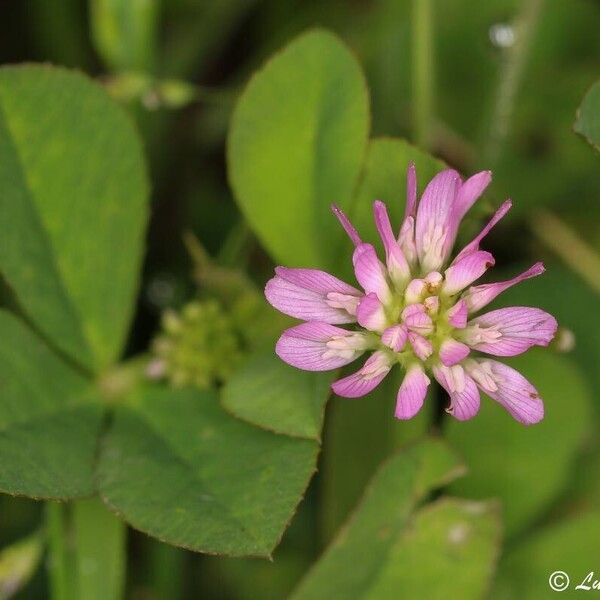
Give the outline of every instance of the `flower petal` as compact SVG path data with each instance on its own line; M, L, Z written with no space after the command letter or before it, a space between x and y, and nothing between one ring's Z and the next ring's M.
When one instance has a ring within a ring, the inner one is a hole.
M405 282L410 275L410 269L398 242L393 233L386 205L382 202L378 200L374 202L373 208L375 223L385 249L387 269L393 280L399 283Z
M512 206L512 202L507 199L499 208L490 220L477 236L468 244L463 249L454 260L457 261L469 253L479 250L479 245L481 241L491 230L506 214Z
M483 251L476 251L454 262L445 272L445 282L443 287L444 291L447 295L454 295L472 283L484 274L495 262L494 258L489 252Z
M424 335L431 333L433 330L433 321L427 312L425 306L422 304L413 304L408 306L402 311L401 316L404 324L411 330Z
M410 161L408 165L407 172L407 187L406 196L405 215L405 219L410 216L414 217L416 214L417 190L417 185L416 170L414 162Z
M358 357L368 346L367 339L364 334L345 330L328 324L317 322L307 322L290 328L283 332L276 345L276 353L284 362L301 369L311 371L325 371L335 369L350 363Z
M358 323L363 327L371 331L383 332L387 325L387 319L384 307L375 293L370 293L362 298L357 308L356 314Z
M353 256L353 261L356 278L367 294L374 292L383 303L387 303L391 297L391 293L389 287L386 277L386 269L377 256L375 249L371 244L363 243L356 247Z
M420 366L415 364L409 368L403 380L398 392L395 413L395 417L399 419L406 420L415 416L422 408L430 381Z
M309 269L291 269L283 267L276 267L276 276L266 284L265 293L266 298L271 305L283 313L299 319L318 321L334 324L351 323L356 321L356 308L362 295L360 291L324 271Z
M355 398L363 396L367 394L371 391L380 383L390 370L392 365L387 353L382 351L377 351L370 356L365 363L362 368L355 373L334 382L331 387L334 392L339 396L350 398Z
M407 328L403 325L395 325L388 328L383 332L381 339L383 343L395 352L400 352L406 344L408 333Z
M483 193L491 181L492 175L491 171L483 171L475 174L462 183L457 193L454 207L455 217L459 223L475 202Z
M450 396L451 401L449 406L446 411L457 419L462 421L470 419L478 413L480 406L480 396L474 381L465 371L461 365L456 365L452 367L438 366L433 369L435 378Z
M448 321L451 326L455 328L464 328L467 323L468 314L467 305L465 301L461 299L453 306L448 310L447 315Z
M348 236L351 240L355 246L357 246L362 243L361 239L357 231L343 211L336 205L332 203L331 209L334 214L338 219Z
M467 357L470 352L470 347L452 338L448 338L442 342L439 353L440 359L447 368L457 364Z
M456 171L449 169L439 173L430 181L425 190L418 207L416 221L415 232L417 252L421 266L424 271L438 270L445 262L450 252L454 240L452 234L457 228L454 223L453 208L456 195L460 185L460 176Z
M511 287L527 279L537 276L545 272L545 268L542 262L538 262L527 270L512 279L500 282L479 285L469 288L465 293L463 298L467 304L467 307L470 313L476 312L488 304L500 294Z
M405 219L402 225L398 239L401 249L408 263L412 266L416 264L417 258L417 254L415 238L415 224L414 217L410 216Z
M468 371L482 391L498 402L518 421L526 425L534 424L542 420L544 416L544 405L536 389L526 378L513 368L494 360L484 360L478 361L468 360L466 366Z
M415 332L409 330L408 334L408 338L412 348L415 354L419 359L424 361L432 355L433 351L433 347L431 342L427 339Z
M534 345L547 346L553 338L557 330L558 326L556 319L548 313L538 308L522 307L508 307L489 312L470 321L463 334L465 340L473 349L498 356L514 356L524 352Z

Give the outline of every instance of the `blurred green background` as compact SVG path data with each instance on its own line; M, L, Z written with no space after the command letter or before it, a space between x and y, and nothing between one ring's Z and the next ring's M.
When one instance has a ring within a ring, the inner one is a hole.
M514 212L491 236L488 244L502 273L513 274L538 259L544 259L548 273L505 295L502 300L542 306L556 315L562 327L575 334L575 347L569 354L551 353L523 359L523 369L544 394L560 400L548 407L544 427L521 430L491 406L467 426L448 421L432 399L430 412L407 424L390 418L395 382L358 404L334 399L329 405L319 471L272 562L206 557L168 547L131 530L128 540L127 597L138 599L186 598L263 599L286 597L344 520L380 461L395 448L427 431L442 432L465 457L472 474L452 486L452 493L473 498L500 498L504 501L505 541L492 595L507 598L542 598L549 594L546 569L600 570L600 405L597 390L600 385L600 174L598 153L573 130L577 107L600 73L600 4L595 0L486 0L432 0L432 120L426 142L431 153L467 175L480 168L493 168L494 181L479 210L481 216L508 196L514 200ZM371 94L372 136L397 136L420 142L411 32L414 4L406 0L89 0L6 0L0 3L0 63L46 62L78 69L97 79L134 115L149 160L153 203L143 283L129 346L130 354L146 349L158 330L163 311L179 308L198 293L183 235L191 231L214 258L246 270L259 286L269 277L273 264L243 221L227 181L225 146L231 112L250 75L274 52L307 28L318 25L336 32L353 51L365 71ZM35 529L41 518L41 507L30 500L0 497L0 547L7 547ZM36 570L17 598L44 598L47 587L45 569ZM475 228L477 213L466 227Z

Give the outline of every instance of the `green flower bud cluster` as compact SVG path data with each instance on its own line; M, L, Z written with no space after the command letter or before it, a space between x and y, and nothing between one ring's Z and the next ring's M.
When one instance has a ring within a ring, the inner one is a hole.
M164 377L175 387L192 385L202 389L206 389L227 379L239 364L243 356L242 343L231 317L216 300L195 300L185 305L181 311L168 310L162 315L162 331L152 344L152 351L155 357L149 365L149 376L154 377Z

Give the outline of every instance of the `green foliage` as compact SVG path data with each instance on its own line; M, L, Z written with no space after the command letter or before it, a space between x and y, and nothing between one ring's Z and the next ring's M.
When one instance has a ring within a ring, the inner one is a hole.
M148 388L138 392L129 404L116 407L113 426L105 438L98 466L98 484L102 499L133 526L164 541L198 551L223 554L269 556L280 538L314 470L318 447L315 442L277 435L246 424L223 411L213 393L188 390L170 391L159 388Z
M585 137L589 143L593 145L598 150L600 150L600 81L596 81L586 94L577 112L577 118L574 127L575 131Z
M548 586L549 575L558 570L563 571L569 575L571 582L568 590L561 592L560 598L581 598L585 591L575 589L591 571L595 571L595 578L598 579L597 567L593 564L596 557L600 555L600 513L596 510L575 515L539 530L510 549L502 559L492 599L497 600L510 600L517 598L524 600L536 600L544 596L546 589L548 594L554 594Z
M233 376L224 387L222 393L222 404L232 414L253 424L275 432L297 437L320 440L325 404L330 394L329 386L336 374L335 372L318 373L306 372L291 367L281 361L271 350L255 353Z
M86 380L57 356L14 316L4 311L0 311L0 385L3 393L0 408L0 489L5 492L41 498L65 498L89 495L94 491L93 464L102 417L102 407L93 399L93 393Z
M145 71L152 68L155 50L157 26L160 6L160 0L89 0L90 22L92 37L97 51L108 67L114 70L136 70Z
M294 600L304 600L325 598L348 599L368 598L377 584L387 562L406 526L412 512L431 490L455 478L464 471L456 456L441 441L430 439L410 447L392 456L375 475L356 511L321 558L308 573L293 596Z
M482 598L489 587L493 574L500 543L500 516L497 504L444 498L417 512L403 535L398 539L382 567L377 579L366 597L372 600L393 600L399 597L423 597L429 600L444 600L450 597L465 600Z
M0 195L1 221L0 270L29 318L54 345L85 367L96 370L104 369L120 355L131 317L142 255L148 188L140 144L127 117L100 88L79 74L45 66L0 68Z
M328 541L343 522L360 497L378 465L397 449L423 436L429 429L434 411L434 399L430 393L422 410L413 420L402 423L393 418L397 394L404 373L395 368L376 389L365 397L354 399L335 397L330 401L324 445L322 493L321 502L321 520L322 538ZM347 370L354 370L353 365Z
M514 359L509 362L535 384L545 402L546 412L545 419L534 427L526 428L515 420L493 400L482 396L482 406L477 418L467 424L452 420L447 421L447 438L464 457L469 467L469 475L454 485L452 490L462 495L477 498L496 497L502 499L504 519L508 535L519 533L536 522L558 497L568 483L571 470L584 441L584 436L590 430L591 400L588 389L578 370L567 358L553 354L546 350L531 350L527 354Z
M367 88L361 70L355 59L338 38L325 31L315 30L300 36L274 57L252 78L236 107L228 139L229 177L238 202L252 228L275 259L290 266L306 264L318 267L333 266L337 257L337 245L343 234L328 209L332 201L348 209L366 147L369 124Z

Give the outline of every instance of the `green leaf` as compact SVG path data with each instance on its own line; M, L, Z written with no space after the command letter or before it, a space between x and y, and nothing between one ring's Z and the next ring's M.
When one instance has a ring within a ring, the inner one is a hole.
M586 94L577 112L577 117L574 126L575 131L585 137L590 144L596 148L596 150L600 150L600 81L596 81Z
M112 427L105 438L98 468L98 483L103 500L134 527L167 542L201 552L235 555L269 556L281 537L314 471L318 447L315 442L273 434L240 421L224 412L213 393L190 390L173 391L160 388L147 388L131 399L132 405L117 406Z
M503 503L503 512L508 534L513 535L523 530L547 510L565 486L589 426L591 398L579 371L566 357L553 354L547 350L534 350L509 362L536 386L545 403L545 419L537 425L526 427L517 422L498 404L483 395L481 409L475 420L465 423L448 419L447 438L465 459L469 470L468 476L453 486L453 492L475 498L499 497Z
M560 598L578 598L585 597L585 590L574 590L591 571L595 571L595 579L599 578L597 568L597 558L600 554L600 512L593 511L574 516L559 523L545 527L509 550L500 563L497 580L492 597L496 600L511 600L515 598L522 600L537 600L542 597L552 597L555 593L550 589L548 581L551 574L561 570L569 575L571 583L568 589L560 594Z
M92 39L97 51L107 65L114 70L133 70L146 71L151 68L154 56L159 16L160 0L89 0L89 10Z
M0 269L26 314L52 343L86 367L100 369L115 361L122 348L132 313L142 255L148 189L140 144L128 118L100 87L77 73L47 66L30 66L0 68L0 237Z
M501 524L497 504L444 498L425 507L417 513L405 532L393 546L369 592L365 597L374 600L394 600L400 597L437 599L458 598L465 600L483 598L489 587L500 545Z
M93 472L94 457L102 419L103 407L94 401L87 380L64 363L15 317L9 313L0 310L0 490L7 493L43 498L63 499L88 495L94 491Z
M106 508L98 498L77 501L72 508L75 569L75 598L85 598L85 600L117 600L123 597L126 559L125 549L126 535L126 525Z
M454 454L441 441L429 439L408 448L389 459L376 474L353 515L321 558L309 572L293 596L294 600L333 598L339 600L367 598L370 592L415 507L432 489L446 483L463 472L463 468Z
M349 208L366 147L369 126L368 97L366 83L360 67L351 53L335 35L322 30L314 30L300 36L272 58L250 81L236 107L228 139L229 177L238 202L250 224L274 259L288 265L307 265L326 268L334 265L342 232L329 208L332 201L344 208Z
M253 424L275 432L298 437L320 440L325 404L330 394L330 384L337 373L315 373L302 371L286 365L271 350L254 354L229 380L222 390L222 404L232 414Z
M398 391L404 372L399 368L395 368L374 391L362 398L350 399L334 396L329 403L322 469L321 500L321 524L323 539L329 540L345 520L359 499L378 465L397 449L423 436L431 425L434 403L429 395L421 412L409 421L400 421L394 418L394 410ZM354 366L349 366L348 371L356 370Z
M406 140L391 138L376 138L370 141L364 172L357 192L352 215L353 222L360 232L362 239L380 244L379 237L374 222L372 209L374 200L382 200L387 204L392 224L398 231L403 218L406 200L406 177L408 165L412 160L415 164L419 186L421 192L432 177L445 167L444 163L410 144Z
M31 578L37 569L40 563L42 555L43 545L39 534L35 534L2 549L0 553L0 597L4 600L10 598L24 587Z

